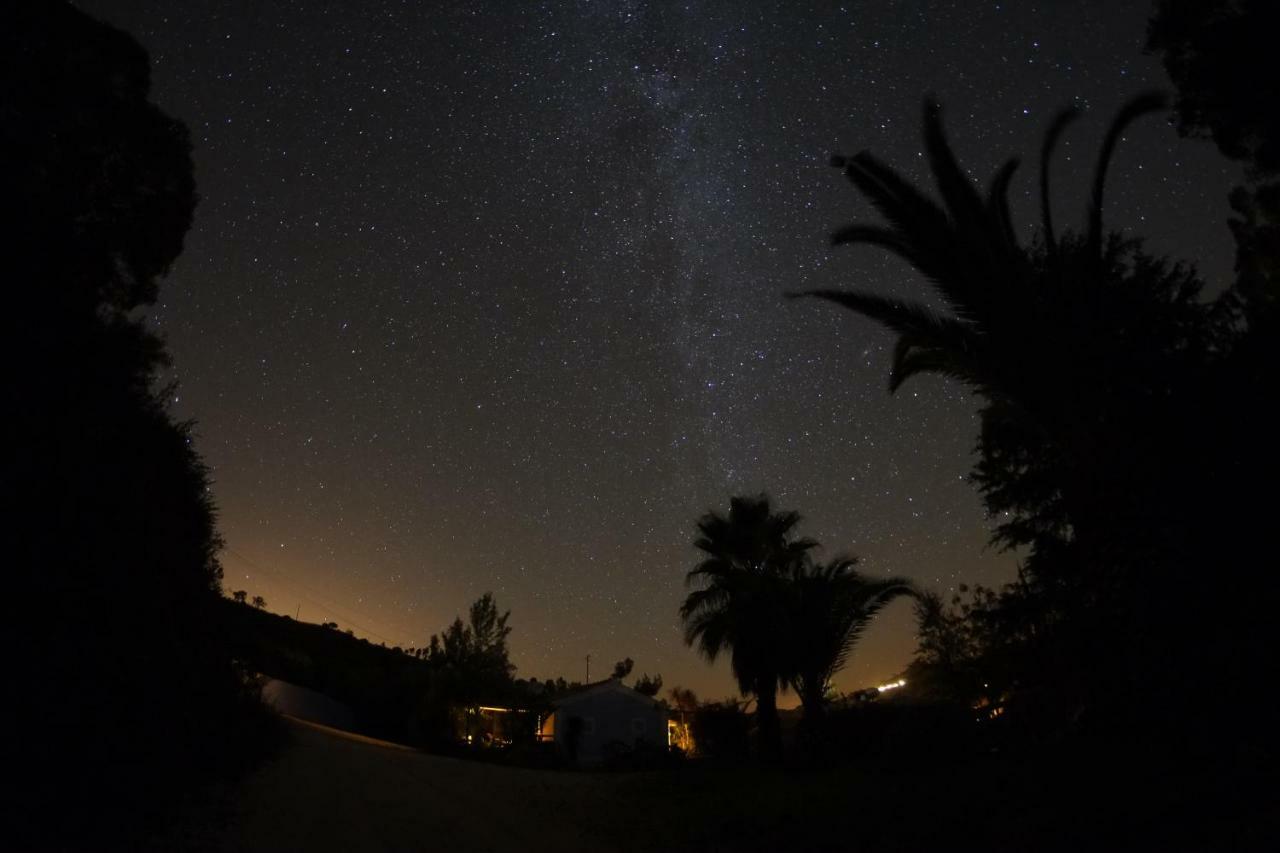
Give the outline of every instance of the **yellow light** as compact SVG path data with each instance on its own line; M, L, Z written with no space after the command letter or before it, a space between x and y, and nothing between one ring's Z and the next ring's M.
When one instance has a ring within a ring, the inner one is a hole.
M876 689L881 693L900 688L906 685L905 679L899 679L899 680L878 686Z

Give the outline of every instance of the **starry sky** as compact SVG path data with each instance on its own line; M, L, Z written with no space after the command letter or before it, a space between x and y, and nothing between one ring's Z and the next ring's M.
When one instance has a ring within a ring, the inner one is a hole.
M865 148L922 180L920 118L923 94L938 93L961 161L982 184L1013 153L1033 162L1049 116L1071 102L1089 112L1067 135L1054 175L1059 223L1082 221L1085 191L1105 120L1133 93L1169 85L1157 60L1142 53L1148 2L698 2L251 2L81 0L79 7L134 34L152 54L154 99L191 128L201 202L185 247L151 315L174 354L175 414L197 420L198 448L214 471L227 588L265 596L272 611L327 622L388 645L419 646L488 589L512 612L511 654L521 676L583 678L588 653L594 679L621 657L712 699L734 692L727 660L710 667L682 644L677 614L697 516L739 494L766 490L833 554L855 552L871 574L904 574L939 590L1012 578L1016 557L987 548L988 524L967 475L976 434L975 401L960 387L929 377L887 394L891 335L828 304L783 301L787 289L856 285L903 297L929 297L927 286L903 264L869 248L829 248L831 230L874 214L827 161ZM1195 261L1213 285L1231 271L1226 195L1238 175L1207 142L1182 140L1160 119L1148 119L1122 142L1110 178L1107 223L1148 237L1150 248ZM897 603L871 628L836 687L846 691L890 678L907 663L914 644L910 606ZM1013 187L1015 214L1032 234L1034 169L1028 164Z

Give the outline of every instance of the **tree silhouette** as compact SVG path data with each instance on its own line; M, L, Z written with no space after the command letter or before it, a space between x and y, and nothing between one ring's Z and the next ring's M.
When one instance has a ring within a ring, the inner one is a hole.
M775 512L767 496L731 498L729 515L708 512L699 521L695 546L705 557L687 576L686 583L692 587L681 608L686 644L696 647L711 662L727 651L740 690L755 696L758 748L762 760L773 763L781 758L781 734L776 702L779 687L785 688L788 669L783 639L789 626L784 590L791 567L817 544L793 535L801 516L793 512Z
M1076 113L1066 110L1052 122L1040 154L1041 230L1035 243L1023 247L1011 222L1007 194L1018 161L1009 160L982 193L958 164L944 134L938 104L925 103L925 146L941 199L936 202L869 153L834 160L886 220L886 225L854 225L834 233L833 243L878 245L904 258L931 283L947 311L858 290L806 292L855 311L898 333L888 384L892 392L918 373L939 374L969 386L982 401L976 482L997 525L996 540L1007 547L1026 547L1020 617L1038 622L1040 638L1053 634L1058 664L1069 661L1080 691L1090 684L1097 705L1150 669L1152 651L1143 651L1144 664L1116 647L1133 643L1135 613L1156 619L1151 593L1159 572L1177 564L1197 533L1190 511L1209 473L1198 473L1194 414L1216 353L1229 347L1235 315L1231 299L1204 304L1195 271L1145 254L1137 242L1103 232L1103 198L1109 161L1125 130L1135 119L1164 107L1160 95L1144 95L1128 103L1110 124L1099 153L1083 233L1056 234L1047 174L1054 147ZM1127 673L1101 677L1127 658ZM1033 667L1027 678L1043 677L1049 667Z
M643 673L635 682L634 689L641 694L652 697L656 697L661 690L664 681L659 673L651 677L647 673Z
M621 661L616 662L613 668L611 677L620 680L626 678L631 672L634 666L634 661L628 657Z
M21 599L40 603L29 616L47 639L20 660L16 680L45 687L25 691L15 729L25 732L14 766L34 768L23 791L38 803L73 802L86 806L50 818L22 808L43 835L47 826L70 836L96 832L98 814L164 812L164 803L229 757L242 694L217 622L221 575L208 472L192 446L192 426L175 422L166 409L167 389L157 386L157 371L168 362L162 340L138 316L157 296L158 282L179 254L196 202L187 129L150 103L148 56L133 39L64 3L15 0L0 15L0 145L5 153L3 210L9 303L4 337L22 360L7 363L7 392L21 403L7 417L6 486L22 499L11 502L8 562ZM75 764L75 774L36 772Z
M237 590L232 593L233 600L242 604L246 603L247 599L247 592L244 590Z
M1280 84L1280 72L1274 64L1274 7L1265 0L1157 0L1148 32L1148 50L1161 54L1165 68L1179 93L1176 113L1180 131L1188 136L1210 135L1225 156L1246 163L1255 175L1280 173L1280 119L1272 110L1258 109L1257 91L1274 91Z
M782 640L788 645L789 669L785 678L801 698L807 724L816 724L824 715L832 678L842 669L866 626L887 605L897 598L916 593L913 584L905 578L871 578L856 572L857 558L838 557L828 562L798 561L791 570L788 597L792 611L788 636Z
M441 679L448 682L446 691L452 699L466 704L475 701L483 695L503 691L509 687L515 668L510 662L507 641L512 629L507 624L511 612L499 613L493 593L487 592L470 606L467 624L459 617L439 636L433 634L429 641L427 659L435 668Z
M259 595L260 596L254 596L252 600L252 606L257 609L265 609L266 605L266 601L263 597Z
M1167 600L1177 588L1195 589L1203 568L1213 566L1224 584L1241 584L1250 591L1203 609L1202 601L1189 593L1161 605L1169 612L1198 612L1195 629L1172 656L1188 671L1209 666L1219 673L1224 684L1216 715L1198 715L1209 742L1229 731L1237 745L1250 737L1265 742L1236 746L1239 755L1275 754L1269 708L1261 707L1250 687L1257 673L1272 666L1269 653L1242 627L1270 622L1278 592L1274 572L1250 570L1271 547L1272 503L1259 497L1270 492L1280 460L1272 390L1280 373L1280 117L1266 94L1280 85L1280 68L1275 61L1275 7L1264 0L1157 0L1149 29L1148 50L1160 55L1178 94L1174 112L1183 135L1211 137L1221 153L1244 166L1244 182L1229 195L1233 216L1228 222L1236 243L1235 280L1223 299L1237 300L1244 321L1205 380L1200 394L1186 409L1187 432L1197 436L1196 452L1178 460L1195 462L1179 475L1189 483L1186 494L1213 495L1187 516L1188 525L1202 532L1182 550L1177 580L1157 587ZM1181 639L1175 624L1165 624L1160 633Z
M1280 179L1280 118L1275 110L1264 108L1256 94L1280 88L1280 69L1274 60L1274 5L1266 0L1158 0L1148 31L1148 50L1160 54L1165 68L1178 91L1175 113L1180 133L1190 136L1210 136L1224 155L1245 165L1246 185L1235 188L1229 199L1236 216L1229 223L1237 244L1235 291L1240 295L1251 324L1267 326L1264 334L1273 336L1280 302Z

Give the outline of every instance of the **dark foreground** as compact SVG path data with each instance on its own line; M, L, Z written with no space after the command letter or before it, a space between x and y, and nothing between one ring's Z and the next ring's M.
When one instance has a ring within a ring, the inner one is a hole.
M1265 849L1266 797L1229 803L1204 796L1201 787L1167 770L1155 798L1152 780L1094 760L1056 773L994 760L938 768L892 768L812 772L688 767L673 771L619 774L523 770L439 757L298 722L289 723L290 744L227 799L216 818L177 842L183 847L233 851L521 851L854 851L984 848L988 850L1178 849L1183 850Z

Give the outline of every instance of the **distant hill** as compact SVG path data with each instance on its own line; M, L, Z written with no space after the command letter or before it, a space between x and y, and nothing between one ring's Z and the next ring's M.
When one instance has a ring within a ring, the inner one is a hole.
M222 601L222 617L235 658L249 670L323 693L351 708L355 715L354 726L358 732L392 740L421 742L425 735L417 728L431 685L431 671L426 662L390 648L368 642L330 627L299 621L229 600Z

